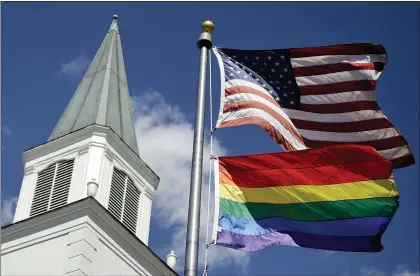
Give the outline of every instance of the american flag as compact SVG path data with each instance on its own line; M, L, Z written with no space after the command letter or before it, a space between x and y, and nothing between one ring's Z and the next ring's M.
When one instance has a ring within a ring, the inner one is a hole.
M267 50L241 50L213 47L220 67L222 84L221 108L216 128L237 126L247 124L255 124L263 127L270 136L287 151L321 147L334 144L345 143L371 145L387 159L392 160L394 168L404 167L414 164L413 154L404 138L382 112L376 100L375 91L377 81L387 62L386 51L381 45L367 44L350 44L316 47Z

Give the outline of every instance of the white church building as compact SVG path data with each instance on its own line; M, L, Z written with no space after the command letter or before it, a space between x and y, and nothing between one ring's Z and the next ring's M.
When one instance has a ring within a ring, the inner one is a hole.
M46 143L24 151L23 156L24 174L13 223L1 229L1 275L177 275L174 269L176 257L171 251L165 264L148 246L150 228L152 197L159 184L159 178L140 157L133 122L130 99L119 32L117 22L118 17L114 15L112 25L74 94Z

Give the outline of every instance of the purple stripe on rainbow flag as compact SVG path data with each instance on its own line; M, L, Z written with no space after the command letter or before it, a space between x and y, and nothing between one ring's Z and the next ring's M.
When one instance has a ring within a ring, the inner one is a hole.
M219 227L235 233L247 235L262 235L277 232L293 231L304 232L311 234L342 236L374 236L385 231L391 221L391 217L369 217L323 221L299 221L278 217L274 217L256 220L235 217L228 214L221 213L219 216Z
M373 236L366 236L362 237L358 236L349 237L341 236L332 236L312 234L296 232L287 232L281 233L277 232L261 235L246 235L235 233L223 229L217 233L217 243L218 245L232 248L243 251L255 251L275 246L284 245L338 251L363 252L378 252L382 251L383 247L381 243L381 235Z

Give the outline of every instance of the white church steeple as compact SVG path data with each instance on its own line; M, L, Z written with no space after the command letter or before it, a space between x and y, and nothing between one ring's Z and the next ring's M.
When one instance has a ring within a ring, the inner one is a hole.
M15 215L14 222L20 221L52 210L87 197L92 196L126 227L146 244L148 243L152 199L152 195L159 185L159 178L139 156L131 109L130 99L116 14L114 15L112 24L101 45L68 105L46 143L23 152L24 176Z

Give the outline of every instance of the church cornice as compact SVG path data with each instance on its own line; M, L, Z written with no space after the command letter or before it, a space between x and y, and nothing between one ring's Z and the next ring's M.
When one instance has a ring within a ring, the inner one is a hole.
M78 156L80 156L89 152L90 147L89 145L85 145L81 147L78 149Z
M30 174L35 172L35 166L28 166L30 167L26 167L24 170L24 176L26 176Z
M107 158L112 162L114 159L114 154L107 148L105 148L104 156Z

